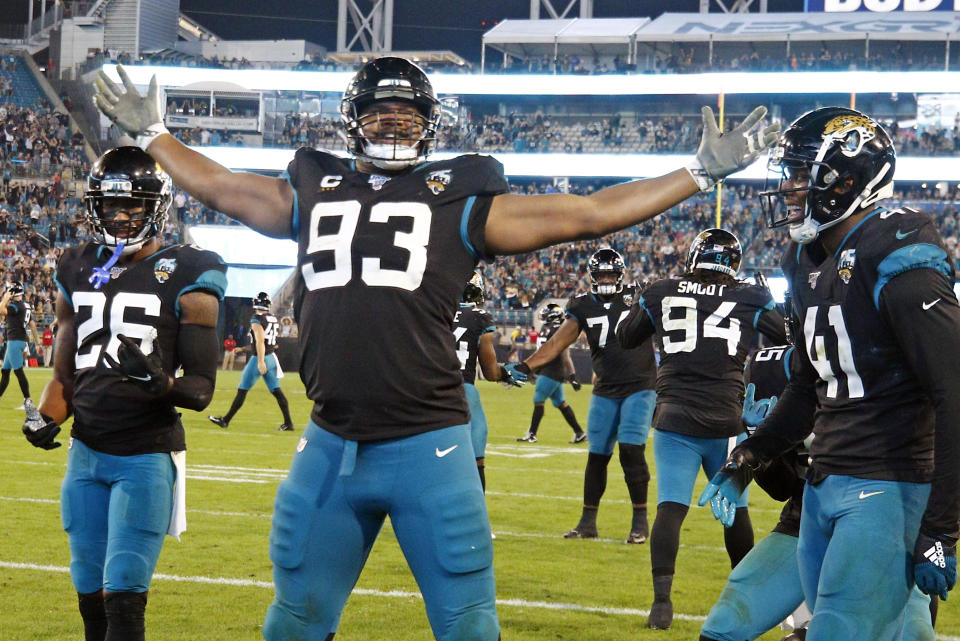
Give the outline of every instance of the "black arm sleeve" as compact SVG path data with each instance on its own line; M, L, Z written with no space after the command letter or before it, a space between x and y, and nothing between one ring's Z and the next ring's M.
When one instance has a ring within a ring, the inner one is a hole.
M763 461L770 461L787 452L801 442L812 432L815 412L818 404L815 385L818 376L807 358L804 348L800 346L795 349L791 361L791 377L783 393L770 414L747 441Z
M628 315L618 325L615 331L616 337L621 347L628 349L637 347L655 333L655 327L652 321L646 312L638 303L634 303Z
M772 341L772 345L782 345L787 343L787 339L784 319L782 315L775 310L767 310L760 315L757 321L757 329L765 336Z
M948 278L935 269L914 269L896 276L884 286L880 299L880 308L893 329L904 356L931 401L935 411L934 474L931 492L920 529L931 534L956 534L960 507L960 367L960 309Z
M218 358L218 344L216 328L192 324L181 324L179 330L177 341L178 358L184 370L184 376L174 379L174 383L169 393L169 398L176 406L199 411L203 410L211 401L214 392Z

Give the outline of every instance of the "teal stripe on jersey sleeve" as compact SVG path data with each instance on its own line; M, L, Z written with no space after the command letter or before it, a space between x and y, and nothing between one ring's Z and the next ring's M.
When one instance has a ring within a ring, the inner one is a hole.
M754 317L753 322L753 328L756 329L758 325L759 319L763 312L768 311L775 309L775 301L771 298L764 306L757 311Z
M182 289L177 296L175 306L175 313L179 317L181 312L180 305L180 298L188 292L201 289L209 291L215 295L219 301L223 301L227 284L227 280L225 274L218 270L208 270L200 275L200 277L193 283Z
M653 317L646 305L645 300L643 296L638 299L637 303L644 311L652 321Z
M930 268L941 272L949 278L952 271L946 252L941 248L935 245L927 243L916 243L896 250L884 258L878 267L878 277L873 294L875 307L879 309L879 299L882 289L891 279L900 274L913 269Z
M480 261L481 257L476 250L470 241L468 230L471 211L476 200L476 195L469 197L465 203L461 218L460 230L461 240L466 248L474 258L475 260Z
M261 323L258 317L254 316L255 317L252 317L250 321L251 325L254 324L261 324Z
M290 238L295 241L298 241L299 237L299 226L300 222L299 209L299 204L297 191L290 181L290 176L288 171L284 171L280 177L288 183L293 191L293 208L291 222L291 234Z
M481 333L483 334L488 333L494 332L496 330L496 326L492 325L491 326L485 327Z
M67 301L71 306L73 305L71 296L61 282L54 275L53 279L59 290L63 295Z

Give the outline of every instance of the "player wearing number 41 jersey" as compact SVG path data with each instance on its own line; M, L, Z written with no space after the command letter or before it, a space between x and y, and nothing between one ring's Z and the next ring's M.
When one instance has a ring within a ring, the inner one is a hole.
M696 479L702 466L709 479L720 468L728 453L730 441L745 435L740 418L743 390L742 372L747 354L759 331L778 344L785 341L784 323L767 288L736 280L742 253L740 243L732 233L721 229L708 229L696 236L687 255L686 272L681 276L659 280L645 288L616 332L621 346L630 348L655 335L661 353L656 387L657 402L652 424L656 431L655 457L658 473L657 514L651 537L651 557L655 598L647 625L654 628L669 628L672 621L671 589L682 523L688 511ZM738 499L736 521L724 531L725 545L733 568L754 543L745 494Z
M56 308L59 329L53 377L41 397L39 421L27 420L22 428L30 443L48 450L60 446L54 439L67 417L74 416L60 505L71 553L70 574L77 593L86 641L143 641L147 594L165 535L178 536L185 528L185 437L177 407L202 410L212 398L216 371L218 308L226 287L225 266L216 254L184 245L164 246L160 235L170 203L171 182L152 158L135 146L109 150L93 165L86 189L87 219L99 241L67 249L58 262L55 278L59 289ZM183 376L172 376L182 366Z
M277 319L270 311L271 300L266 292L260 292L252 302L254 314L250 322L249 341L252 351L247 360L235 397L227 414L223 416L208 416L209 420L223 428L227 428L230 421L244 403L247 393L261 376L271 393L275 398L283 416L283 423L279 426L278 431L293 431L292 420L289 413L289 405L278 380L282 373L276 353L280 325Z
M301 377L315 406L287 478L278 489L270 547L276 593L262 632L269 641L332 640L343 608L387 515L420 588L434 636L441 641L492 641L500 636L495 606L489 521L470 443L467 407L451 327L459 298L477 262L497 255L522 253L578 238L594 238L649 218L749 164L775 137L776 126L753 132L766 110L756 109L737 127L721 135L709 107L704 109L704 136L695 164L662 177L618 185L584 197L563 194L528 196L510 195L501 165L487 156L467 155L429 163L442 119L441 105L424 71L403 58L382 57L365 64L351 80L340 106L349 159L310 149L298 149L282 179L232 171L181 145L162 125L155 78L142 98L121 67L122 90L104 73L97 79L97 105L169 171L180 187L203 202L267 235L298 241L297 314L302 348Z
M895 156L891 139L875 119L847 108L829 107L807 113L788 127L770 161L780 185L767 192L771 225L788 225L793 240L782 261L793 296L793 311L800 329L794 354L798 365L777 405L755 434L737 447L701 502L731 495L742 482L741 470L756 467L790 449L813 430L797 551L798 568L804 597L813 613L806 640L892 641L898 638L912 585L944 599L956 580L955 548L960 507L960 371L960 308L953 293L954 269L932 218L918 211L887 209L878 203L892 194ZM864 586L870 586L869 604L862 597Z

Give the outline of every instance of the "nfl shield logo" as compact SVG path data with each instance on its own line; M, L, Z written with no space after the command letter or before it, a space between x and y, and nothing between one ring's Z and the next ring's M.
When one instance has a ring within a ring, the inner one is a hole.
M176 258L163 258L158 260L154 268L154 274L157 281L162 284L166 282L177 268Z
M390 181L391 177L382 175L373 174L369 176L368 182L374 191L378 191L388 182Z
M819 276L821 272L817 271L818 272L813 272L808 275L808 283L811 289L815 289Z

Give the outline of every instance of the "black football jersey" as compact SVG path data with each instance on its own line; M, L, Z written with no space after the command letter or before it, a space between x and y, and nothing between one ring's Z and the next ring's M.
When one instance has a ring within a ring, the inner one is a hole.
M538 368L537 374L549 377L549 378L560 381L564 379L565 372L563 354L561 351L561 354L551 361L542 367ZM559 329L562 323L556 323L552 324L544 323L541 328L537 341L537 347L538 349L550 339Z
M410 435L468 422L460 364L450 332L461 294L479 259L487 257L484 232L492 198L508 189L501 164L486 155L466 155L442 161L426 163L391 176L356 172L354 161L310 149L299 149L285 174L296 193L292 237L298 241L299 271L296 310L302 354L300 372L309 397L316 403L311 417L320 426L349 440L373 440Z
M805 484L804 478L807 468L807 452L802 448L798 448L780 457L765 469L755 472L755 479L762 488L767 489L766 482L776 482L782 492L785 485L790 485L790 496L782 509L779 521L773 531L797 537L799 533L803 491ZM789 344L757 350L751 358L744 373L745 384L753 383L755 387L755 401L781 395L790 378L791 361L795 348ZM775 477L768 481L768 476Z
M264 336L264 354L267 355L274 353L277 348L277 341L279 336L280 326L279 322L273 314L267 313L257 313L251 319L251 327L249 331L250 344L256 349L256 341L253 329L253 324L258 324L263 328ZM256 351L253 351L254 357L256 357Z
M623 292L604 300L592 293L575 296L567 303L566 314L578 322L580 329L586 333L590 349L596 380L593 393L607 398L622 398L643 390L653 389L657 376L657 368L651 339L634 349L625 349L620 346L615 335L616 327L628 314L633 301L632 293Z
M475 384L480 340L484 334L495 331L495 327L492 316L487 311L471 306L465 306L461 305L455 313L452 326L457 356L460 362L463 382Z
M75 373L73 398L74 422L71 434L93 449L110 454L125 455L185 450L184 432L175 407L168 401L157 399L107 365L103 357L106 351L116 360L119 344L118 333L140 342L144 352L153 349L152 341L144 339L155 335L165 371L175 371L179 366L176 344L180 321L180 296L195 290L211 293L222 300L226 287L225 266L217 254L191 246L179 245L167 247L142 260L118 264L111 269L111 279L98 290L88 282L94 267L103 265L111 255L110 250L102 245L89 243L67 249L58 262L55 278L62 294L73 307L77 349L74 359Z
M793 296L793 307L803 334L796 339L817 376L816 391L819 406L814 421L815 438L811 446L812 480L833 474L897 481L929 482L933 471L934 409L903 353L909 346L899 344L881 307L880 296L887 281L908 270L921 268L939 271L953 284L955 275L949 256L932 217L907 208L874 210L850 231L833 254L826 254L819 242L803 246L791 242L782 262Z
M28 303L22 300L18 301L11 300L7 306L7 312L5 318L5 334L6 340L11 340L26 341L27 337L26 328L31 319L31 309Z
M741 416L745 359L759 331L768 334L777 344L785 341L784 323L768 290L739 281L732 284L704 283L689 277L672 277L656 281L644 289L633 316L622 326L621 331L639 331L641 337L650 332L655 333L660 355L657 383L657 406L652 424L657 429L703 438L730 437L742 432Z

